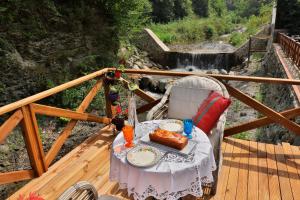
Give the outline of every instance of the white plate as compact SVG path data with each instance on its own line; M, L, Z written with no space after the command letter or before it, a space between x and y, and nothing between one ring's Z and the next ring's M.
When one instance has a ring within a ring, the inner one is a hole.
M135 147L128 152L126 157L128 162L132 165L138 167L150 167L156 164L158 164L157 163L161 157L161 154L159 150L154 147L150 146L139 146Z
M165 130L173 132L182 133L183 131L183 122L179 120L173 119L174 120L169 120L163 121L159 124L159 128L163 130Z

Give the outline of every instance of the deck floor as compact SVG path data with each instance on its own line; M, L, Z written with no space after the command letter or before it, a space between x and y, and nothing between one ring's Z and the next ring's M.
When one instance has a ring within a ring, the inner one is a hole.
M284 143L281 145L274 145L241 140L230 138L225 138L222 147L224 159L220 176L217 194L209 199L213 200L232 199L243 200L241 199L258 200L274 200L281 199L285 200L300 199L300 148ZM86 180L92 183L97 189L100 194L110 194L115 195L124 199L131 199L127 196L126 191L118 190L118 184L109 181L109 169L110 145L114 137L112 135L108 127L100 131L93 137L86 141L49 168L48 172L30 182L14 194L8 199L18 199L19 195L35 191L46 199L56 199L62 192L75 183L81 180Z

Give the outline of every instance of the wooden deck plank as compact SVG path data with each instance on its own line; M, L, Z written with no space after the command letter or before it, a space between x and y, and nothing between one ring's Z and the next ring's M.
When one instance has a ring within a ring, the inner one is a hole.
M294 156L291 149L290 144L286 143L282 143L283 151L284 151L284 155L288 171L291 187L294 199L300 200L300 181L299 176L297 171L297 167L294 160Z
M241 149L241 145L240 141L236 140L233 141L235 141L231 160L231 164L230 168L228 181L226 190L225 195L225 200L232 200L236 198L237 185L238 181L239 169L239 164L241 156L240 155Z
M269 200L269 188L268 173L267 162L267 158L266 147L264 143L258 143L258 163L259 181L259 193L258 191L259 198L257 199L262 200Z
M249 164L248 189L248 199L251 200L257 200L258 198L258 170L257 163L258 165L257 152L257 142L250 141L249 145L250 145Z
M114 138L103 139L102 135L110 132L110 127L104 127L99 133L93 137L88 139L69 153L59 161L54 164L48 172L44 174L38 179L33 179L30 183L26 185L9 198L12 199L18 199L19 194L23 194L27 195L33 191L38 191L41 195L44 188L47 188L47 186L51 186L51 184L55 184L61 179L60 176L66 176L65 172L69 171L73 167L79 165L82 160L88 158L87 153L91 148L96 146L100 147L102 143L107 146L106 143ZM103 146L103 150L108 148ZM65 181L63 178L61 181ZM110 161L106 160L108 163ZM69 183L72 185L72 182Z
M277 171L276 157L275 154L274 145L270 144L266 144L267 156L268 173L269 187L270 199L273 200L281 200L281 196L280 189L279 181Z
M248 179L249 161L249 141L244 140L240 140L242 150L241 151L241 156L239 168L239 173L238 186L236 198L238 200L245 200L247 199L248 187Z
M297 168L297 171L300 178L300 151L299 147L295 146L291 146L291 151L292 149L295 164Z
M227 143L226 146L225 150L223 154L223 162L221 171L219 179L219 184L218 186L216 196L215 194L214 199L218 199L219 200L224 199L227 185L228 177L230 168L231 158L232 153L233 149L234 140L230 138L227 138L223 140Z
M288 173L287 168L285 161L282 145L275 145L275 151L276 159L278 170L278 174L280 186L280 189L282 197L283 200L293 200L293 197Z

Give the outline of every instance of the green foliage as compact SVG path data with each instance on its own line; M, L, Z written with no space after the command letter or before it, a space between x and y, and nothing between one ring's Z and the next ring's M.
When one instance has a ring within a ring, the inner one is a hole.
M66 90L62 92L62 96L61 97L62 101L62 105L63 107L75 110L80 104L87 94L92 88L95 85L96 81L94 80L92 81L86 82L78 87ZM100 90L94 99L94 101L90 104L89 108L92 109L98 109L104 106L104 94L103 90Z
M174 11L175 19L181 19L186 16L190 15L192 12L192 6L191 6L192 4L190 0L174 0Z
M196 16L192 16L181 20L171 22L167 24L152 24L150 27L157 35L162 41L169 44L180 43L187 43L203 41L207 39L212 39L220 35L225 34L233 30L233 25L228 17L224 17L221 19L215 20L217 19L213 17L209 18L200 18Z
M279 29L288 29L290 34L299 34L300 32L300 11L299 13L300 7L300 1L298 0L277 0L277 9L276 24L276 28Z
M151 11L151 5L149 1L147 0L125 0L127 1L121 0L100 0L100 2L104 4L107 12L112 18L114 21L116 25L116 29L121 37L131 37L133 33L134 33L139 30L140 30L141 26L146 24L148 22Z
M220 17L226 14L227 10L226 4L224 0L209 0L209 14L211 15Z
M203 27L205 28L204 29L205 39L209 40L212 39L215 34L216 31L215 30L213 26L211 25L207 25Z
M176 19L181 19L186 16L187 16L192 13L192 4L190 0L151 0L152 4L153 11L152 12L152 20L155 22L159 22L164 23L172 21Z
M208 0L192 0L192 4L193 10L195 14L201 17L208 17L209 12L208 9Z
M241 132L243 133L239 133L232 136L233 138L245 140L249 140L253 137L251 137L252 134L248 132Z
M245 40L244 35L242 33L238 32L234 32L230 37L229 41L231 45L232 44L234 46L238 46L242 44Z

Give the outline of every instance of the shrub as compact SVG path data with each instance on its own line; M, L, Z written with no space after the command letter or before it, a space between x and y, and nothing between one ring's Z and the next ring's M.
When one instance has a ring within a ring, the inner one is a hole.
M205 39L209 39L208 40L212 39L215 33L215 30L213 26L211 25L206 25L204 28Z
M234 32L230 37L229 41L231 45L232 44L234 46L238 46L242 44L244 41L243 35L242 34L238 32Z

